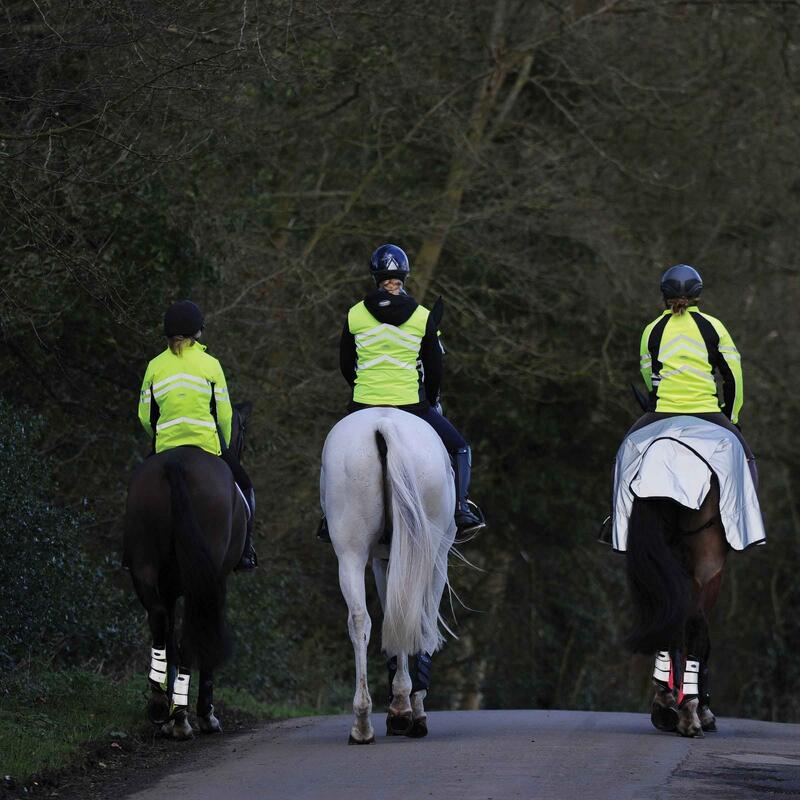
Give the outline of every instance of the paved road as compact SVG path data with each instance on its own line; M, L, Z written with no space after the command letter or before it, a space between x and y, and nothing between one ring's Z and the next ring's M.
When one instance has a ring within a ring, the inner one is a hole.
M178 797L206 800L416 800L431 797L441 800L606 800L657 800L669 798L709 797L732 800L768 797L800 798L800 726L720 718L720 731L695 741L653 730L646 715L555 711L481 711L477 712L434 712L429 715L430 736L421 740L380 736L372 746L347 746L349 716L297 719L269 725L253 733L219 740L219 746L204 752L203 762L163 778L146 789L129 796L127 800L173 800Z

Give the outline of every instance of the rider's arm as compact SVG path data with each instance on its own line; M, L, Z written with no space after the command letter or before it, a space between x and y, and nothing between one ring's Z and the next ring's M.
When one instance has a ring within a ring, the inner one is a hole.
M138 406L138 418L150 438L152 438L154 433L151 423L151 402L153 402L151 388L153 380L152 366L149 363L141 387L140 394L140 398Z
M346 320L340 339L340 369L343 376L350 386L355 385L356 375L357 354L354 334L349 331L349 320Z
M428 319L425 335L423 337L420 349L420 358L422 362L424 373L424 386L426 398L431 405L437 405L439 398L443 373L443 349L440 342L436 319L432 313Z
M743 376L740 355L730 335L724 326L718 319L709 318L719 336L719 357L716 365L720 371L723 381L723 412L734 424L738 423L738 416L743 404Z
M230 443L232 422L232 408L223 371L221 365L217 360L215 375L212 382L214 383L214 396L216 407L217 424L218 424L225 441L220 443L224 451Z
M653 390L652 373L652 361L649 349L649 339L654 323L651 323L644 329L641 340L640 347L640 368L642 376L649 392L652 394Z

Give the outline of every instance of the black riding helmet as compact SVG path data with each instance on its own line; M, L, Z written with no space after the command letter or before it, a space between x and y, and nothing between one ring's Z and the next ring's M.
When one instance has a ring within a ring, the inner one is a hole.
M172 304L164 315L164 333L166 337L183 336L193 336L204 327L204 319L200 308L190 300L182 300Z
M685 264L678 264L667 269L663 274L661 280L661 291L665 300L680 298L698 298L703 288L703 282L699 273L692 266Z
M391 244L384 244L376 249L372 254L369 265L370 273L374 278L377 286L384 280L397 279L404 282L410 272L409 260L405 252L398 246Z

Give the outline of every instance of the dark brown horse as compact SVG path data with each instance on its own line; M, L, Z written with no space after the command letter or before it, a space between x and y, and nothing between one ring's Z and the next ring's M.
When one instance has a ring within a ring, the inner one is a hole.
M713 476L710 490L699 510L688 509L671 500L635 498L628 527L627 560L628 577L637 620L628 642L633 651L650 654L657 651L651 719L656 728L677 732L684 736L703 736L702 732L716 729L715 718L709 706L708 663L710 655L710 641L707 616L718 599L726 556L729 549L719 512L719 482Z
M196 447L182 446L150 456L134 471L129 484L124 531L124 562L129 567L135 591L147 612L152 641L149 681L151 694L147 709L149 719L177 739L192 738L192 728L188 720L188 695L191 667L197 664L200 683L196 708L200 730L209 733L222 730L213 709L213 671L230 652L224 614L227 576L241 557L245 538L247 506L236 486L230 468L221 458ZM243 451L245 430L251 404L235 405L230 446L238 456ZM179 638L176 629L176 602L184 596L183 622Z

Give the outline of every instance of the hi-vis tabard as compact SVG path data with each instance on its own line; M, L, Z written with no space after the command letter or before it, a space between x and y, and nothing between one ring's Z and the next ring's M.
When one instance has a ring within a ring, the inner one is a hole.
M197 342L183 349L179 356L167 349L148 364L140 395L139 418L148 435L152 436L155 422L155 449L157 453L182 445L193 445L218 456L221 452L217 422L228 445L231 433L232 410L223 372L219 361L205 352L205 346ZM215 407L216 421L211 409Z
M743 382L740 355L730 335L720 321L699 311L698 306L690 306L684 314L674 314L668 309L645 328L641 339L640 356L641 372L649 390L656 396L656 412L700 413L719 412L721 406L732 422L736 423L743 403ZM715 369L721 373L723 380L723 404L719 403L714 373Z
M368 310L363 301L350 308L348 315L348 327L355 340L357 359L356 379L353 396L355 402L367 405L409 405L418 403L425 398L418 362L421 344L426 331L429 311L419 305L408 320L399 326L379 322Z

